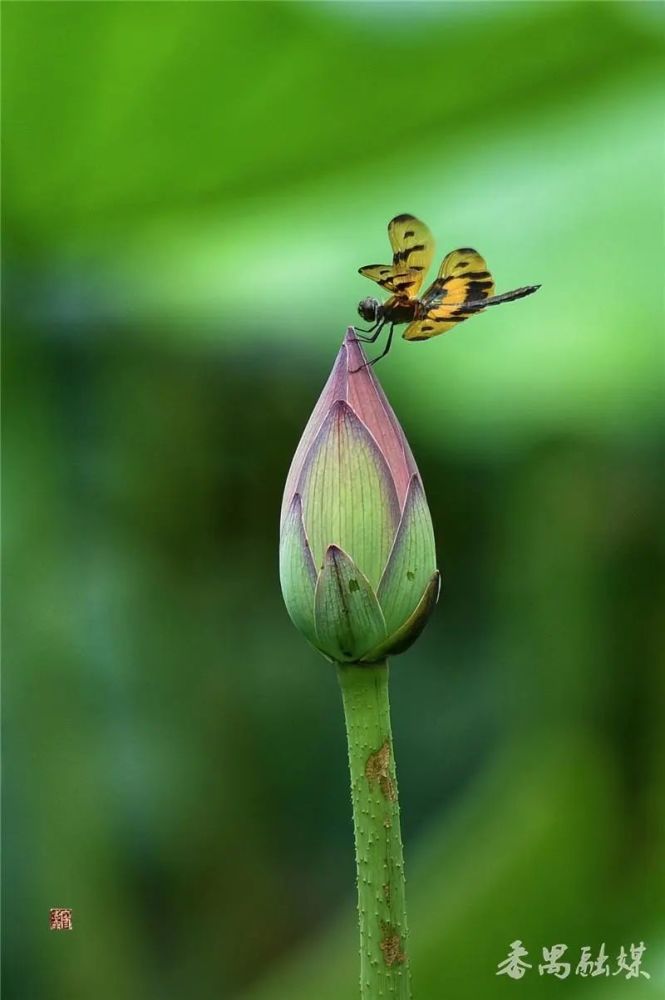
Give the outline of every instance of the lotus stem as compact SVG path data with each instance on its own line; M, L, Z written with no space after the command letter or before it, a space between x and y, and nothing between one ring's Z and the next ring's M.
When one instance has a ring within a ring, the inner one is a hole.
M360 984L361 1000L375 1000L385 997L411 1000L410 977L408 960L404 870L396 776L388 696L389 663L385 660L371 665L338 665L338 674L343 700L348 744L356 854L361 967Z

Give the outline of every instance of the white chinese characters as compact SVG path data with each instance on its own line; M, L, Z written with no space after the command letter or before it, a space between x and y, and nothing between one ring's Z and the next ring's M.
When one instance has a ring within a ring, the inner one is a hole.
M531 965L522 961L523 957L528 955L527 951L523 946L521 940L516 940L510 944L511 950L507 959L500 963L498 967L497 975L505 974L514 979L521 979L524 975L527 969L533 968Z
M574 974L584 977L624 975L626 979L643 977L649 980L651 975L641 968L643 955L646 949L645 943L641 941L638 946L631 943L628 953L622 945L616 959L616 969L612 972L608 963L608 956L603 942L594 959L590 946L582 946L579 960L574 969ZM539 975L549 975L561 979L567 978L573 969L572 962L562 960L568 949L567 945L561 943L542 948L543 961L537 965ZM525 960L529 955L521 940L515 940L510 945L510 950L507 958L498 964L496 975L506 975L513 979L521 979L533 965Z

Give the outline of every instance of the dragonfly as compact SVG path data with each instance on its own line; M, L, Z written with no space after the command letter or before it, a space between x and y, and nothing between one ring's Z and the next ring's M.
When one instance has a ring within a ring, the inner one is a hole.
M372 365L388 354L396 325L408 324L402 335L407 341L423 341L444 333L488 307L520 299L532 294L540 288L539 284L526 286L496 295L494 280L483 257L473 248L459 248L445 255L435 279L420 297L419 292L434 255L434 238L426 224L409 214L399 214L388 223L388 234L393 253L392 265L373 264L360 267L359 273L377 283L392 295L385 303L369 296L358 303L358 313L364 321L371 324L370 328L356 330L357 339L369 343L375 342L385 326L390 327L384 352L365 364Z

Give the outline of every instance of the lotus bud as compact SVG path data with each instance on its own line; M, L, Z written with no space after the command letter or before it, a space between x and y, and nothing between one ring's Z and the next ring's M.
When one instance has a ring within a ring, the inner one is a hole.
M402 430L352 328L348 329L326 384L303 433L288 474L282 508L280 538L280 578L286 608L294 624L321 653L339 663L373 663L406 649L422 630L438 598L439 584L432 523L417 466Z

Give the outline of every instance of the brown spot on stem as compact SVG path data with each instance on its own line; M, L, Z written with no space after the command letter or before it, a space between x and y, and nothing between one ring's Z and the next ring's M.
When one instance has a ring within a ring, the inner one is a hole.
M390 903L391 893L391 888L390 883L385 883L382 887L383 895L386 902Z
M380 947L384 958L384 962L388 967L405 962L406 956L403 951L401 939L399 935L391 924L381 921L382 936Z
M380 749L371 754L367 759L365 767L365 774L371 787L374 782L378 782L381 792L385 799L392 802L395 801L396 796L394 783L389 773L390 763L390 747L387 739Z

